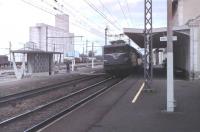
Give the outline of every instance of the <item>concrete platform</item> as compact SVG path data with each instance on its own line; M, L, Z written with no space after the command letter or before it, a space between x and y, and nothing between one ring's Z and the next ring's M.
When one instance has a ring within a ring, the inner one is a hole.
M80 108L69 114L59 119L40 131L45 132L53 132L57 131L62 132L200 132L200 126L199 124L200 120L200 81L191 81L175 80L175 96L177 104L176 112L172 113L166 113L162 111L166 109L166 81L162 79L158 80L154 80L153 87L156 90L152 93L146 93L142 92L136 102L132 104L132 101L138 90L142 84L142 80L139 81L135 78L129 78L120 84L116 87L104 94L98 97L94 100L84 105Z

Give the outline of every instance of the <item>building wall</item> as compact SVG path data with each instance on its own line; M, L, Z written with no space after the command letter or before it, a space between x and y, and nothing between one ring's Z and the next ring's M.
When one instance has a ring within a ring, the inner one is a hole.
M38 25L34 27L30 27L30 37L29 41L32 42L36 43L36 46L34 47L37 47L42 50L46 51L57 51L65 53L63 52L73 51L74 49L73 42L73 38L74 34L70 33L58 28L44 24L36 24ZM72 38L67 38L67 37L71 37ZM47 49L46 47L47 44Z
M48 27L49 26L44 24L38 25L40 24L36 25L38 26L30 27L29 32L29 41L34 43L35 44L34 47L42 50L46 51L46 31L48 30L46 30Z
M190 77L195 79L199 79L200 77L200 51L199 53L200 49L200 24L194 24L194 23L190 25L191 30L190 33L190 54L191 52L190 56L191 60L190 61L190 66L191 72Z
M67 15L56 15L55 20L55 27L62 29L67 32L69 32L69 16Z
M198 0L178 0L178 4L177 9L174 16L174 25L177 26L181 26L188 25L190 32L188 33L189 37L189 39L182 42L184 45L180 46L175 46L175 57L174 55L176 66L178 66L181 68L184 68L187 72L190 79L200 79L200 33L200 20L198 16L200 16L200 7L199 9L200 1Z
M197 24L193 24L195 25L189 25L190 29L189 30L185 35L183 33L180 37L176 35L180 41L178 42L180 43L174 43L174 62L175 68L177 68L185 71L186 75L189 79L200 79L200 41L200 26ZM186 35L187 34L189 35Z
M53 54L45 53L28 53L27 56L27 61L28 73L40 73L45 72L51 74L53 73L54 66L53 61ZM50 72L52 73L49 73Z
M8 57L9 56L4 55L0 55L0 65L5 64L9 64Z
M37 26L30 27L30 30L29 41L35 43L35 48L45 51L54 51L63 53L63 55L66 55L68 52L73 51L74 51L74 37L73 39L74 34L73 33L69 33L69 16L67 15L56 15L55 20L55 26L51 26L46 24L40 23L35 25Z
M174 17L175 23L176 26L180 26L185 25L188 21L189 20L194 18L200 15L200 7L199 9L200 1L198 0L178 0L178 5L177 12L176 12Z
M190 68L190 37L188 35L180 34L176 36L178 37L178 43L174 42L174 65L176 69L183 70L185 74L185 76L187 76L188 77L191 71Z
M50 61L49 57L49 54L28 54L27 57L28 62L27 63L28 69L29 71L27 72L32 73L47 72L49 72L49 59Z

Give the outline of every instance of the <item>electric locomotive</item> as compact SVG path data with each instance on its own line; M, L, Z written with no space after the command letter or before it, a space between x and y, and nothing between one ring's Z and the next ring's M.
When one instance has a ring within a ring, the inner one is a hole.
M141 55L136 49L129 45L128 44L120 43L121 44L116 44L108 45L103 47L104 57L104 69L106 72L115 74L117 73L121 74L122 73L126 73L131 71L135 68L139 66L141 66L142 62Z

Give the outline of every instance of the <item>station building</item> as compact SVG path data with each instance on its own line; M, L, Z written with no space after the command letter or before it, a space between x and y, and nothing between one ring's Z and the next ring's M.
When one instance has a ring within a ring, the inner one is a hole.
M199 7L200 1L194 0L173 0L173 12L174 22L173 35L177 37L177 40L173 42L174 46L174 51L173 49L174 55L174 68L183 71L186 77L190 79L200 79L200 9ZM166 36L167 34L167 29L168 28L165 27L161 28L153 28L153 46L154 50L160 51L160 49L166 49L164 50L166 54L166 51L167 44L166 42L162 42L161 43L160 38ZM140 48L144 48L144 38L143 29L128 28L124 28L124 34L125 34L137 44Z

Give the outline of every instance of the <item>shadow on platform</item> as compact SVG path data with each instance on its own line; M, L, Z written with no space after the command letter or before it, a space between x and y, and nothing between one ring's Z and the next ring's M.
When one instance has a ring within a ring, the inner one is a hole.
M164 68L157 67L153 69L153 78L156 79L166 79L167 77L167 70ZM185 75L184 71L176 70L174 70L174 76L175 80L186 80L187 78L186 73ZM132 74L137 76L139 77L143 77L144 75L144 69L142 68L136 68L138 69L134 70Z

